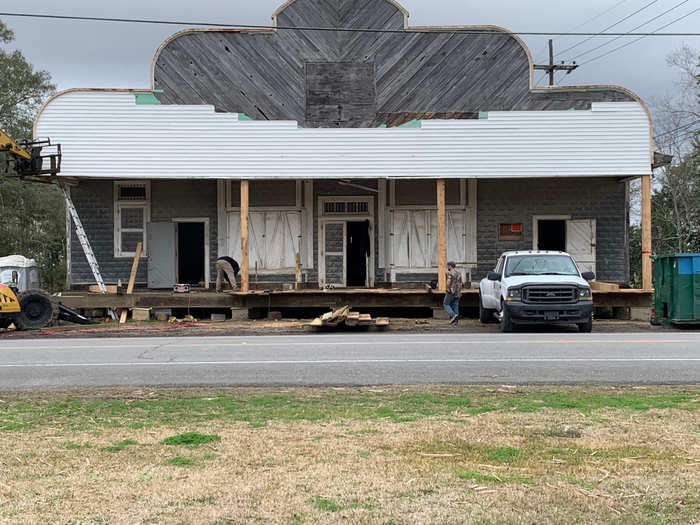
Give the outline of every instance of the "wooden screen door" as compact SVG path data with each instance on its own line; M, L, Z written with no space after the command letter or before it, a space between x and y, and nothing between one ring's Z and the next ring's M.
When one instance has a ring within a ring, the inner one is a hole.
M322 284L338 286L346 286L346 267L345 263L346 257L346 221L324 221L322 228L322 232L321 261L323 265L322 278Z

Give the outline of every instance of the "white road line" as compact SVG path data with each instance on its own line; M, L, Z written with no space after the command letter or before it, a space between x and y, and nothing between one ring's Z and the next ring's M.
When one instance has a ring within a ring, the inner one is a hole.
M545 345L580 344L584 345L597 344L673 344L690 343L690 339L670 339L660 340L656 339L604 340L590 340L583 338L582 339L506 340L477 340L473 341L455 340L425 341L397 340L393 341L373 341L369 343L365 341L341 341L332 343L320 341L296 342L247 342L225 343L221 342L203 343L165 343L160 340L152 342L123 342L118 345L90 345L86 344L62 347L54 345L48 346L40 346L28 344L19 346L3 346L0 342L0 350L56 350L65 351L72 350L127 349L161 347L163 349L186 348L224 348L247 347L286 347L317 346L328 344L335 346L362 346L368 344L375 346L384 346L407 345L414 346L437 345ZM60 344L60 339L56 342Z
M700 362L700 358L588 358L572 359L550 358L516 358L478 359L391 359L327 360L292 360L202 361L133 362L75 363L44 363L22 364L0 364L0 368L57 368L80 367L138 367L171 366L244 365L286 365L349 364L375 364L448 363L452 364L467 363L589 363L602 362L606 363L665 362Z

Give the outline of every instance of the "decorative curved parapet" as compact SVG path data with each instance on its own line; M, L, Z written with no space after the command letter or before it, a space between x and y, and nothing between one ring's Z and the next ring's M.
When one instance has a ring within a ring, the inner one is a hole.
M614 86L578 87L573 90L558 88L533 88L533 61L528 49L518 36L496 26L408 27L408 11L392 0L371 0L364 2L346 2L336 9L323 0L290 0L273 13L273 29L192 29L179 32L164 42L156 53L152 65L152 88L164 90L159 97L164 104L212 104L225 111L245 113L255 120L297 120L303 127L375 127L399 119L402 113L477 113L483 111L589 109L592 102L642 101L628 90ZM370 32L345 32L285 29L306 27L374 29ZM483 34L484 29L497 32Z

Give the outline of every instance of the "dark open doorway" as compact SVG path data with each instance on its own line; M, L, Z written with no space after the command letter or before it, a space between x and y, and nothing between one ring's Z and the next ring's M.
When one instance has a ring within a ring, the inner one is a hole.
M367 285L368 258L370 251L369 220L357 222L347 222L347 250L346 265L347 287L357 286L362 287Z
M566 251L566 220L538 220L538 244L537 248L541 250L562 251Z
M177 230L178 264L178 282L192 285L196 285L200 282L205 281L205 224L202 222L179 222Z

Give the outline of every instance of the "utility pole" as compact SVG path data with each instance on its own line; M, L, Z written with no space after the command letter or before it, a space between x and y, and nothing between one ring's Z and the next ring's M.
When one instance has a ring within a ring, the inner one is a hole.
M564 71L568 74L579 67L575 61L570 65L566 65L563 61L560 65L554 65L553 40L549 39L549 65L534 65L534 69L546 71L549 77L549 85L554 86L554 78L555 72L560 70Z

